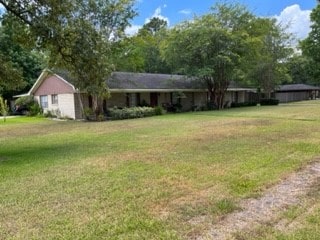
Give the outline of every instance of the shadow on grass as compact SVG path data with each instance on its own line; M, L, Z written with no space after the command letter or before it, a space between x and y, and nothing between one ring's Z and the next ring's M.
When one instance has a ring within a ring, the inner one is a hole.
M52 143L48 142L46 143L42 143L32 144L21 147L17 146L16 147L12 146L6 148L0 149L0 172L4 167L8 168L15 167L22 168L26 167L31 168L39 166L59 164L67 163L84 157L93 155L96 151L94 147L90 143L76 142L58 142Z

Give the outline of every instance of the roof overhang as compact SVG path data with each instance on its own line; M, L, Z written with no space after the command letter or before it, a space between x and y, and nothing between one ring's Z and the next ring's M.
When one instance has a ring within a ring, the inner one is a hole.
M206 89L109 89L110 93L143 93L156 92L161 93L180 92L205 92L208 90Z
M208 92L208 89L115 89L109 88L110 93L144 93L155 92L160 93L187 92ZM248 88L228 88L227 91L234 92L240 91L251 92L256 92L256 89Z

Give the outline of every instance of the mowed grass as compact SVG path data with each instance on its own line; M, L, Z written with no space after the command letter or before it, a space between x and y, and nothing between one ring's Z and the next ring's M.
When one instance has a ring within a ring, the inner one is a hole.
M179 114L132 120L93 123L70 121L62 122L36 118L21 118L7 119L7 123L0 122L0 239L186 239L199 235L222 216L239 208L238 203L241 199L258 196L269 186L278 182L284 177L311 162L315 157L320 156L320 101L309 101L270 107L259 107L243 108L220 111ZM319 222L320 208L315 208L310 214L314 222ZM276 233L270 237L289 239L294 233ZM305 228L316 233L318 228L306 223L301 226L301 233Z

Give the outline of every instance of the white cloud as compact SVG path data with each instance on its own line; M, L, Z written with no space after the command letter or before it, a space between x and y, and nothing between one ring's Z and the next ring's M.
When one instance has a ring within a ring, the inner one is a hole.
M275 16L275 17L279 23L284 26L288 25L289 26L287 30L290 33L294 34L295 37L299 40L306 38L311 29L310 27L311 25L310 16L311 10L302 10L298 4L294 4L294 5L286 7L280 14L279 16Z
M188 15L189 15L193 12L189 9L182 9L184 10L180 10L179 13L181 14Z
M133 25L131 26L126 28L125 31L126 35L128 36L132 36L138 33L139 29L143 28L142 27L141 25Z
M153 18L158 18L167 22L168 26L170 26L170 23L169 18L162 15L161 14L162 8L160 7L158 7L150 18L146 18L145 21L145 23L147 23ZM165 6L166 8L166 5Z
M160 7L158 7L154 12L150 18L146 18L145 20L145 24L149 22L150 22L151 19L156 17L157 18L161 19L167 22L167 23L169 27L170 23L169 18L166 17L161 14L162 8ZM143 28L142 27L141 25L133 25L131 26L126 28L125 32L127 36L132 36L138 33L139 29ZM165 4L164 3L163 8L165 8L168 6Z

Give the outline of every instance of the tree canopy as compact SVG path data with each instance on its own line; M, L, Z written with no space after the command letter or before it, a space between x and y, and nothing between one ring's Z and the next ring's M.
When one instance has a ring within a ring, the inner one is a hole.
M310 64L312 67L311 75L313 79L312 82L315 83L320 84L320 33L320 4L318 4L316 8L312 11L311 15L310 15L312 23L311 27L311 31L306 39L301 42L301 46L303 53L303 55L309 58L310 62Z
M28 26L28 30L25 35L25 39L32 39L36 43L36 47L45 50L49 57L49 66L54 67L62 67L66 69L74 76L76 88L82 91L86 91L93 96L94 109L98 115L102 107L99 101L106 91L105 80L114 69L114 65L110 58L111 54L111 43L123 37L125 28L129 25L129 21L137 14L133 9L134 0L92 0L88 1L78 0L33 0L35 1L23 0L16 1L8 0L0 0L10 16L15 18L18 23Z

